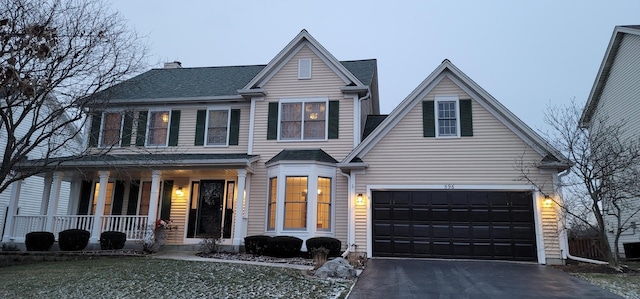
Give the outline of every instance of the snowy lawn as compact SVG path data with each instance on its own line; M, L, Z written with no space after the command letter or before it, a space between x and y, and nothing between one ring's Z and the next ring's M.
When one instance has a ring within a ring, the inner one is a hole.
M629 274L615 274L593 273L573 273L573 274L586 280L593 284L597 285L612 292L622 296L625 298L629 298L640 299L640 277L637 273Z
M5 267L0 270L0 298L344 298L355 281L347 280L323 280L307 276L300 270L253 265L156 259L140 257L141 258L104 258L89 260L54 262L43 262L32 264Z

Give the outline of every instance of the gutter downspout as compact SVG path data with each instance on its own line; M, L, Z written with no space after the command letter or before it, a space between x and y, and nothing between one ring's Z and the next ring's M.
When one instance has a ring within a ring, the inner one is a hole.
M594 264L605 265L609 264L608 262L579 257L574 256L570 254L569 249L567 233L568 229L563 227L560 238L561 242L560 241L561 253L564 260L569 259L581 262L590 263ZM565 171L557 175L558 182L563 177L569 174L570 172L569 170L565 170ZM560 194L562 199L564 200L562 193L560 188L558 192Z
M367 94L357 100L357 114L355 118L355 122L357 122L356 126L353 126L356 128L357 132L355 132L354 148L360 144L362 140L362 101L366 100L371 98L371 94L370 87L367 87Z
M355 242L355 234L354 229L355 225L354 212L353 202L353 198L355 191L355 183L352 182L356 180L355 179L352 173L346 174L340 170L340 174L347 178L348 182L348 208L349 206L348 213L348 228L347 245L347 249L342 255L343 258L346 258L350 252L352 247Z

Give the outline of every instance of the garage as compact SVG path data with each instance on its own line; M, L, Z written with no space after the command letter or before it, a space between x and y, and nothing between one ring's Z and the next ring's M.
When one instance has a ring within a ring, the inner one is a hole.
M418 257L441 258L486 259L524 261L537 261L533 199L531 192L511 191L492 191L410 190L404 191L372 191L372 220L373 256L384 257Z

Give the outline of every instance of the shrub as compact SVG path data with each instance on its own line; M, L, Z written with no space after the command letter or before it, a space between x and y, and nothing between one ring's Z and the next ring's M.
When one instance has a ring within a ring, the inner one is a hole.
M124 247L126 240L126 234L122 232L116 231L106 231L100 234L100 245L102 250L114 250L121 249Z
M68 229L59 233L58 243L59 243L60 250L67 251L79 251L85 249L88 243L90 236L90 232L85 230L79 229Z
M270 238L267 243L267 255L284 258L292 257L296 257L300 255L300 251L302 246L303 240L299 238L291 236L275 236L277 237Z
M25 244L27 251L46 251L50 250L52 246L55 241L55 237L53 233L41 231L31 232L26 234Z
M267 245L268 241L272 237L263 235L256 235L254 236L249 236L244 238L245 242L245 252L257 255L262 255L266 253Z
M337 239L328 237L315 237L306 240L306 244L307 252L312 253L314 249L323 247L329 250L328 256L332 257L336 257L340 255L341 247L341 241Z
M329 251L330 250L323 247L318 247L320 248L314 248L310 250L312 257L314 261L314 269L316 270L323 266L325 262L326 263Z

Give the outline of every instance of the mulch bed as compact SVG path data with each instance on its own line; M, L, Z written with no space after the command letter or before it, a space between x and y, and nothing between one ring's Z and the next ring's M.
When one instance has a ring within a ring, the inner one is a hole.
M213 258L227 260L233 260L248 261L270 263L291 264L295 265L314 266L313 260L300 257L286 258L281 258L266 256L243 253L223 252L206 254L201 252L196 254L198 256L208 258Z

